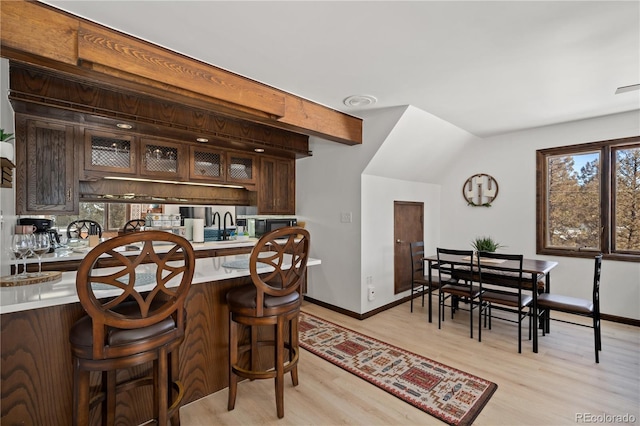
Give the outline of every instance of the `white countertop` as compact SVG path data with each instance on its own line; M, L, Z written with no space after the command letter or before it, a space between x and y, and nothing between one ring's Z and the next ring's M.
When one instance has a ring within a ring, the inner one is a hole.
M75 279L76 271L62 273L62 277L60 281L12 287L0 287L0 314L22 311L78 302ZM226 267L230 262L245 261L249 259L249 254L200 258L195 260L195 269L192 284L196 285L202 283L240 277L249 275L249 270ZM145 273L145 268L150 269L155 268L155 264L143 264L136 270ZM153 287L153 283L146 285L136 285L137 291L144 291ZM307 265L312 266L321 264L321 260L309 258ZM119 290L103 290L104 297L113 296ZM218 242L216 243L205 243L202 245L213 244L223 244L228 247L232 242ZM74 254L69 259L84 257L84 254ZM101 268L107 273L115 268ZM248 241L246 245L254 245L255 241Z
M195 251L204 250L227 249L245 247L253 247L257 242L258 238L250 238L247 240L239 240L217 241L198 243L191 243ZM87 247L83 249L72 249L64 248L56 249L54 253L48 253L42 256L42 263L63 261L78 260L82 260L91 248ZM33 256L26 259L26 264L38 263L37 257ZM127 254L136 255L138 251L126 251ZM155 249L159 253L164 252L161 246ZM17 263L22 266L22 260L17 262L12 260L12 264ZM169 248L171 245L167 245Z

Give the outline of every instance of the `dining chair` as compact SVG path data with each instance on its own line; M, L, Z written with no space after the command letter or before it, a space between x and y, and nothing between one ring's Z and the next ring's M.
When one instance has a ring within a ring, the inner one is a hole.
M441 329L441 324L444 320L444 311L446 299L450 299L451 317L453 319L455 310L458 309L459 300L465 300L469 305L470 337L473 338L473 310L477 305L480 290L478 286L473 285L473 251L452 249L437 248L437 266L440 286L439 291L438 322L438 328ZM459 283L462 278L464 284Z
M310 243L310 233L299 226L278 228L262 236L253 248L249 260L251 283L231 289L226 296L229 313L229 381L228 410L234 410L239 378L256 379L275 379L276 406L278 418L284 418L284 375L290 371L294 387L298 385L298 375L297 366L299 357L298 324L301 302L301 285L305 279ZM239 324L249 334L245 342L240 337ZM268 349L266 354L261 349Z
M98 404L102 405L102 425L112 425L116 422L117 394L141 386L152 385L153 416L159 425L166 425L169 419L172 425L180 424L179 409L185 391L179 379L178 349L185 337L186 315L184 306L194 273L195 257L191 244L184 238L165 231L132 232L112 238L94 247L81 262L77 271L76 286L79 302L87 313L72 326L69 336L73 360L73 425L87 425L91 423L91 409ZM90 372L102 371L99 395L95 395L90 383ZM121 248L140 242L142 247L138 256L126 257ZM110 268L96 268L98 259L104 259L105 255L110 256ZM169 250L160 254L155 251L155 242L163 242ZM118 371L139 367L132 373L116 375Z
M600 306L600 281L603 254L599 254L595 257L594 264L592 298L591 300L567 296L551 293L543 293L538 296L537 306L543 325L543 336L549 329L550 311L554 310L562 312L592 318L592 324L588 325L554 318L554 320L581 326L593 327L594 331L595 362L599 364L599 351L601 351L601 329Z
M123 232L125 233L138 231L142 229L145 225L146 221L145 219L134 219L127 221L123 227Z
M97 235L100 239L102 236L102 226L97 222L93 220L87 219L80 219L70 223L67 227L67 236L70 240L72 238L85 239L90 235Z
M413 312L413 302L416 294L421 295L422 299L422 306L424 307L424 299L425 291L429 296L428 304L429 314L429 321L431 321L432 290L439 288L439 283L434 280L433 279L430 287L428 273L425 275L425 263L424 259L425 255L424 246L424 241L419 241L417 242L411 242L409 246L410 247L412 280L411 285L411 294L410 311Z
M521 325L524 317L529 317L529 338L531 338L531 306L533 299L532 294L522 294L526 287L527 283L523 278L523 255L517 254L505 254L493 252L482 252L478 252L477 262L480 292L479 299L479 325L478 340L481 341L482 335L482 314L484 313L484 319L485 327L488 319L489 330L491 329L492 309L497 309L517 314L518 334L518 353L521 353L522 345L521 341L522 335ZM493 286L488 288L483 285L489 281ZM504 262L509 262L507 267L503 266ZM501 318L509 321L511 319ZM516 267L511 266L515 263Z

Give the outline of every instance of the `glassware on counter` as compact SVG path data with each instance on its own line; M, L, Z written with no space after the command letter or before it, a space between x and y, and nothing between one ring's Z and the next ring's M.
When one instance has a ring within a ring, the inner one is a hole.
M15 255L16 259L23 259L23 269L22 273L16 275L16 278L20 278L20 279L28 277L26 269L26 259L33 248L34 242L33 234L14 234L12 238L11 248ZM16 273L18 269L18 264L16 262Z
M50 237L48 233L37 233L33 235L33 245L32 250L34 254L38 257L38 272L36 276L42 276L41 265L41 261L42 255L48 252L50 247Z

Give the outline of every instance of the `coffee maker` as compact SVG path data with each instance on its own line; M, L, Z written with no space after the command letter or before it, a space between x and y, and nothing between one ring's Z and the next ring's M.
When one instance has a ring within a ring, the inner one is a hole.
M53 253L56 248L60 247L60 241L58 233L55 229L52 229L53 222L51 219L33 218L18 218L18 225L31 225L35 227L34 233L46 233L49 235L50 243L49 253Z

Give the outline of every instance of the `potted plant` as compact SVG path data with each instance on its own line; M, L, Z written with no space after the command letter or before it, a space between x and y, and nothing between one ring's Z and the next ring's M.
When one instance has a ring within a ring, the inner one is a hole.
M476 252L484 251L487 252L495 252L499 248L504 247L499 243L492 238L485 236L477 237L470 243Z
M12 133L5 133L4 129L0 128L0 141L3 142L8 142L14 139L14 134Z

